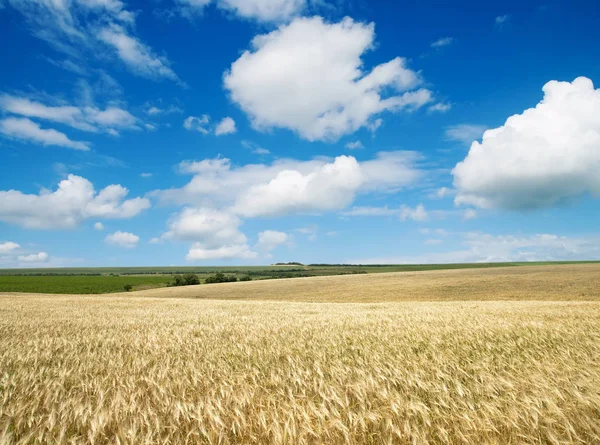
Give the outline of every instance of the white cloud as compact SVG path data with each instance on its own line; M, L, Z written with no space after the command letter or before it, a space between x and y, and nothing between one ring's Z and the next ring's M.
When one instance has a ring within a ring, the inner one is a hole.
M82 221L89 218L101 218L124 219L133 217L151 206L149 200L144 198L137 198L125 200L128 190L120 185L110 185L96 193L92 183L85 178L70 174L67 179L60 182L56 191L42 189L39 195L25 194L16 190L0 191L0 221L15 224L32 229L46 229L69 228L75 227Z
M374 47L374 25L355 22L348 17L339 23L327 24L319 17L295 19L290 25L283 26L273 32L255 37L252 42L252 50L245 51L224 76L224 84L233 99L249 116L255 129L264 130L277 127L291 129L307 140L336 140L363 127L373 126L376 116L385 111L412 110L419 108L432 100L431 92L425 89L413 90L420 82L419 74L406 67L406 60L399 57L377 66L370 71L363 71L362 55Z
M405 205L401 206L399 216L402 221L413 220L413 221L422 222L429 220L429 215L423 204L420 204L413 208Z
M419 233L423 235L427 235L434 234L438 236L447 236L450 234L444 229L434 229L424 228L419 230Z
M151 105L146 108L145 113L151 116L168 115L166 114L182 113L183 111L181 108L175 105L168 106L167 108L161 108L157 106L153 106Z
M433 42L430 46L433 48L439 48L450 45L454 42L454 38L450 37L445 37L437 40Z
M245 140L242 141L242 146L252 151L252 153L260 155L266 155L271 154L269 150L251 141Z
M473 209L466 209L464 213L463 218L464 220L468 220L475 219L477 216L477 211Z
M49 255L45 252L40 252L36 254L22 255L21 255L17 257L18 261L28 263L40 263L47 262L49 259Z
M90 132L127 129L134 129L138 128L136 125L137 119L127 111L115 106L111 106L103 110L91 106L79 107L68 105L63 105L51 106L32 100L28 98L8 95L2 95L0 98L0 108L6 112L30 118L36 118L67 125L80 130Z
M237 132L236 125L235 121L230 117L226 117L221 120L215 129L215 135L217 136L224 135L233 134Z
M448 111L453 107L450 103L440 103L442 102L434 104L428 107L428 112L433 113L435 112L444 113Z
M0 243L0 255L4 255L12 253L13 251L21 248L22 247L18 244L13 242L3 242L5 243Z
M185 119L183 124L184 128L190 131L197 131L205 135L213 133L217 136L232 134L237 133L236 123L232 118L228 117L223 118L215 127L210 124L211 119L209 115L205 114L199 117L190 116Z
M294 230L295 232L300 233L306 236L309 241L315 241L317 238L317 236L319 229L317 225L310 225L308 226L299 228Z
M108 244L117 246L125 248L134 248L139 244L140 238L132 233L126 232L117 231L114 233L106 236L105 241Z
M358 193L394 192L417 181L423 173L415 166L420 156L413 152L380 152L376 158L359 163L354 157L340 156L334 159L319 158L309 161L299 161L287 159L278 160L270 164L251 164L240 167L232 167L229 159L220 158L180 164L180 171L195 174L192 180L182 188L154 192L164 201L216 207L231 207L235 213L247 217L270 216L292 213L307 213L340 210L351 203Z
M510 19L510 15L506 14L504 15L495 17L495 26L498 28L502 28Z
M441 199L445 198L454 194L453 190L447 187L443 187L439 188L429 195L430 198L435 199Z
M594 236L569 237L552 234L520 235L494 235L477 232L466 232L458 236L463 249L415 256L385 257L354 260L347 262L357 264L412 264L498 262L513 262L544 261L600 259L600 237Z
M446 128L445 132L445 136L446 140L453 141L457 141L469 145L475 140L481 138L485 131L486 131L487 127L482 125L466 124L460 124L452 126Z
M600 89L595 89L590 79L581 77L571 82L550 81L543 87L544 98L537 106L509 118L503 126L484 132L482 143L474 142L466 158L453 169L454 183L458 193L455 199L456 204L469 204L483 208L499 208L513 210L526 210L552 206L588 193L600 197Z
M210 123L210 117L205 114L200 117L190 116L185 119L183 125L185 129L192 131L197 131L203 134L207 134L211 131L205 127Z
M165 78L178 81L176 74L171 70L167 58L156 56L148 46L130 33L135 27L136 14L126 10L123 2L116 0L9 0L9 4L23 14L34 36L46 41L56 49L81 62L85 62L88 57L105 58L106 46L115 49L120 59L135 73L152 79Z
M270 182L256 185L247 190L243 191L236 201L233 208L236 213L249 217L264 216L272 216L290 213L301 213L337 210L345 207L353 201L356 193L363 180L358 162L353 157L339 156L333 163L329 163L304 175L298 171L290 170L281 171Z
M168 223L168 230L163 237L200 242L210 247L214 247L226 244L241 244L247 241L245 235L238 230L241 222L238 217L230 213L208 208L186 208Z
M343 216L384 216L399 215L399 209L388 208L388 206L380 207L360 206L356 206L346 211L339 213Z
M149 47L134 37L130 36L125 28L119 25L114 24L102 29L98 34L98 38L105 43L111 46L116 50L118 55L131 71L141 76L152 79L157 79L164 78L179 82L178 77L170 67L167 58L156 56Z
M162 235L161 239L176 239L194 242L188 253L187 260L193 260L235 258L252 258L258 255L251 251L247 244L247 237L238 229L242 222L236 215L226 211L221 211L209 208L186 208L171 219L168 224L168 231Z
M356 141L349 142L344 146L347 148L351 150L364 148L364 146L360 140L356 140Z
M140 177L145 178L145 179L153 177L153 174L152 173L144 172L140 174Z
M58 146L85 151L89 150L89 142L73 141L65 134L53 129L43 129L36 123L26 118L16 118L10 117L0 121L0 133L8 137L28 142L39 144L46 146Z
M201 12L208 5L212 3L216 3L217 7L222 10L231 12L242 18L256 20L260 22L279 22L286 21L301 13L306 6L306 0L217 0L213 2L213 0L176 0L183 8L181 12L185 15Z
M216 259L253 259L258 257L258 254L250 249L246 244L238 245L223 246L216 248L206 248L203 244L195 243L190 249L186 256L186 260L191 261L218 260Z
M96 222L94 225L94 229L98 231L100 231L104 230L104 225L100 222Z
M243 18L252 19L264 22L275 22L286 21L299 14L306 7L306 0L218 0L217 3L220 8L233 11L237 15Z
M425 244L428 245L439 245L443 243L444 242L440 239L436 239L433 238L425 240Z
M257 248L264 251L270 251L288 242L289 240L289 236L287 233L278 231L267 230L259 233L258 238Z

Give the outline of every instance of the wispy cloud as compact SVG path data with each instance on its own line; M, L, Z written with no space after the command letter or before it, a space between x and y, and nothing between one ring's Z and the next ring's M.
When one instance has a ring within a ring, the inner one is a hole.
M90 147L88 142L76 141L71 140L68 136L61 132L53 129L46 129L42 128L36 123L26 118L7 118L0 121L0 133L5 136L23 141L39 144L46 146L59 146L79 150L87 151Z
M460 124L458 125L454 125L446 128L444 134L446 140L460 142L464 144L469 145L474 141L480 139L484 132L486 131L487 127L483 125L469 124Z
M498 28L502 28L510 19L510 15L506 14L504 15L495 17L495 27Z
M439 48L447 46L452 44L455 40L454 38L450 37L445 37L437 40L433 42L430 46L433 48Z

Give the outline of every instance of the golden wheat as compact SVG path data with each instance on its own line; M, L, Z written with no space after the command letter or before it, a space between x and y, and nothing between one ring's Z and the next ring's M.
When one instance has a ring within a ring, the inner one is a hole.
M127 444L173 443L242 444L362 444L533 444L600 443L600 302L425 302L369 304L327 304L223 301L121 297L22 297L0 296L0 443L60 443Z

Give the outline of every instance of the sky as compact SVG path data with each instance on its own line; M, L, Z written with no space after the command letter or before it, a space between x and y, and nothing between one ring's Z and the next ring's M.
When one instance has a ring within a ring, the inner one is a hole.
M431 263L600 259L600 29L600 8L596 0L466 1L438 0L377 1L343 0L0 0L0 259L0 267L68 267L268 264L277 262L330 263Z

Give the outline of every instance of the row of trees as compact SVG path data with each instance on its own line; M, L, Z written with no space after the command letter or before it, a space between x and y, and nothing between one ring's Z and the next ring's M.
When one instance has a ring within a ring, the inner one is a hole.
M228 282L246 281L250 281L253 279L249 276L244 276L238 279L235 275L226 275L220 272L213 275L215 276L210 276L205 279L205 284L223 283ZM195 274L186 274L184 275L176 275L173 280L170 286L180 286L197 285L201 284L200 278Z
M201 281L198 275L190 273L186 274L180 275L175 275L172 282L168 284L169 287L173 287L195 285L201 284ZM253 281L249 275L243 276L238 279L235 275L226 275L220 272L212 276L206 278L204 283L208 284L243 281ZM133 290L133 286L130 284L126 284L123 289L128 292Z

